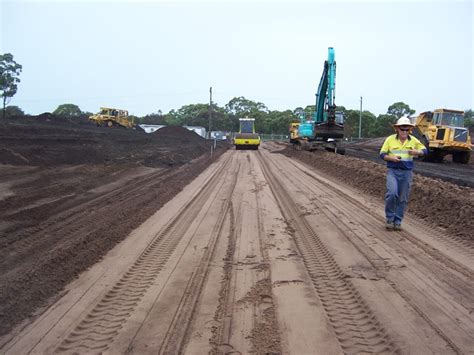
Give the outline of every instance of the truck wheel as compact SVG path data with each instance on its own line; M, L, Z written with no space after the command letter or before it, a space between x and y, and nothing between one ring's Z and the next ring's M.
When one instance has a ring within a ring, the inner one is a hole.
M444 158L444 155L442 151L437 150L437 151L433 152L435 153L434 156L434 161L437 163L442 163Z
M466 164L469 162L470 158L470 151L466 151L464 152L457 152L453 153L453 162L462 164Z

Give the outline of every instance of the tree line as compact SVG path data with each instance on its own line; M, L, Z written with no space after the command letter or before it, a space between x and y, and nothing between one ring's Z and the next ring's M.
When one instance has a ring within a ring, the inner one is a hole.
M131 116L138 124L181 125L201 126L214 131L225 131L234 132L239 130L239 118L255 118L256 131L261 134L288 134L290 122L299 122L299 116L303 111L308 118L315 109L315 105L309 105L303 108L299 107L282 111L271 110L263 103L251 100L241 96L232 99L222 107L214 103L212 105L199 103L185 105L178 109L163 113L160 109L155 113L151 113L141 117ZM405 114L412 114L416 112L409 105L403 102L396 102L389 106L385 114L375 115L369 111L363 111L347 109L343 106L336 107L338 111L344 112L345 118L345 137L359 137L359 121L361 121L361 137L367 138L385 136L393 132L392 125L400 117ZM13 55L8 53L0 56L0 91L3 102L3 117L20 116L25 114L18 106L6 106L7 102L16 94L22 66L13 60ZM67 103L58 106L52 113L58 116L67 117L89 117L92 113L82 111L76 104ZM471 109L465 111L465 125L474 130L474 121Z
M159 110L155 113L148 114L144 116L129 116L138 124L172 125L179 126L188 125L209 128L209 115L211 119L211 130L218 131L236 132L239 128L239 118L249 117L255 119L256 131L261 134L280 134L287 135L290 123L299 121L298 116L303 110L308 118L314 110L314 105L309 105L304 108L298 107L292 110L288 109L284 111L270 110L263 103L250 100L243 97L234 97L223 108L213 103L210 111L209 104L193 104L185 105L178 109L164 113ZM400 117L405 114L414 114L415 110L411 109L409 105L402 102L397 102L389 106L385 114L375 115L369 111L354 110L339 106L336 110L344 112L345 118L344 128L346 137L358 138L359 134L359 121L361 121L361 137L368 138L385 136L393 133L392 125ZM58 116L70 118L77 117L88 118L92 113L82 111L76 104L61 104L52 113ZM472 130L474 129L474 121L471 109L465 111L465 125ZM14 105L6 108L7 116L13 116L24 115L23 111Z

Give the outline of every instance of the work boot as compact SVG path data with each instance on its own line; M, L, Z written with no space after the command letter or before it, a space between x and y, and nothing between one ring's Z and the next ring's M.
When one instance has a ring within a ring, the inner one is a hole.
M401 224L395 223L393 226L393 230L397 231L401 231Z
M394 230L394 226L393 222L391 222L387 221L385 225L386 229L389 230Z

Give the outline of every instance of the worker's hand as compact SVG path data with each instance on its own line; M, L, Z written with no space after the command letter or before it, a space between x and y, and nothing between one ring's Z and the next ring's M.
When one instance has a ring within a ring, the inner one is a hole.
M412 149L414 150L409 150L408 153L409 155L417 157L421 155L420 151L416 150Z
M389 161L395 162L397 163L401 161L401 157L397 156L385 156L389 159L386 160L391 160Z

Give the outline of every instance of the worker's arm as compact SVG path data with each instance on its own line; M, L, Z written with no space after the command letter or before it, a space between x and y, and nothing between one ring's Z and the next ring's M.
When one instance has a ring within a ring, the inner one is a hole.
M408 154L409 153L412 156L416 157L420 157L427 154L427 148L417 139L416 138L415 145L415 149L409 150ZM413 137L412 138L413 140Z
M384 143L381 149L379 154L380 158L384 160L384 161L399 162L400 162L401 158L399 156L391 155L389 153L390 149L389 144L389 139L390 137L386 138L388 139L385 139Z

